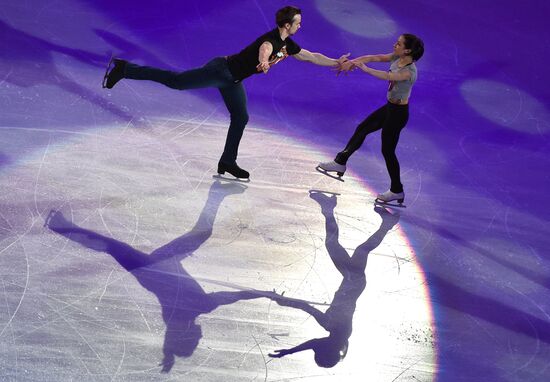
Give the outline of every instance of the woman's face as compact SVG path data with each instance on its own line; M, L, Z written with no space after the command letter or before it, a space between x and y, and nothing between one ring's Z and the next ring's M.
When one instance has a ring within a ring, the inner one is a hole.
M405 54L409 53L409 49L406 49L405 46L405 39L401 34L398 39L394 45L394 54L395 54L401 57L407 55Z

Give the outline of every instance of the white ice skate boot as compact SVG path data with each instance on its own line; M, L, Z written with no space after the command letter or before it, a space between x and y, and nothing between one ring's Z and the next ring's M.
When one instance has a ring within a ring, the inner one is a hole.
M404 192L396 193L394 193L389 190L385 192L377 195L376 200L383 203L387 203L391 202L395 200L401 205L404 201L405 196Z
M334 161L329 161L331 162L322 162L318 164L317 168L326 172L336 172L338 176L340 176L344 175L347 166L339 164Z

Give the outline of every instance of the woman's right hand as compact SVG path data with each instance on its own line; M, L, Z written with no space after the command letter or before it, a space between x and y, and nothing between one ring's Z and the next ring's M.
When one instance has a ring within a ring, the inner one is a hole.
M356 68L355 67L352 60L350 60L340 63L336 69L337 73L335 74L338 75L343 72L347 74L347 72L352 71Z
M354 68L354 69L358 68L366 72L368 72L368 68L369 69L365 64L364 61L357 59L351 61Z

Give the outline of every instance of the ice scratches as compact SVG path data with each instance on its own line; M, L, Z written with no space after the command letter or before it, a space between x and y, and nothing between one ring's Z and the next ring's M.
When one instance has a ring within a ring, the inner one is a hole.
M109 284L109 279L110 281L111 276L115 270L116 269L112 269L110 273L104 286L103 291L100 296L98 300L98 302L100 305L103 297L106 292L107 288Z
M66 295L69 297L76 297L72 302L68 302L55 297L54 295L45 295L45 297L49 298L58 302L65 305L58 309L54 309L50 307L52 314L55 314L60 318L56 319L49 320L42 325L36 327L16 337L19 338L29 335L53 323L58 321L62 318L61 314L70 307L80 312L85 314L86 313L75 304L80 302L86 299L90 299L99 292L99 289L94 289L89 293L85 295L76 296L72 295ZM109 285L111 285L116 282L119 282L123 277L113 280ZM111 331L113 327L104 326L100 326ZM95 320L96 323L101 321ZM111 322L111 320L107 320L107 322Z
M127 133L130 128L133 124L135 117L131 117L122 129L120 129L120 131L117 135L117 137L118 139L122 139Z
M487 329L485 326L480 323L480 320L472 316L469 316L470 320L471 320L475 323L477 327L483 331L486 335L496 342L498 342L499 339L488 330Z
M178 374L181 375L189 375L195 372L205 365L208 365L210 359L211 359L213 352L214 351L210 351L209 353L208 351L208 356L203 360L201 362L197 363L195 367L191 368L190 368L182 374Z
M187 129L187 130L180 133L175 137L173 139L174 141L180 138L188 135L194 132L194 131L203 127L219 109L219 106L215 106L217 107L213 107L213 109L211 113L206 116L203 120L190 129Z
M103 187L100 193L99 200L98 214L104 227L109 234L110 237L115 237L115 236L111 231L108 226L104 218L103 210L107 207L108 207L110 203L105 204L107 205L102 205L103 196L103 192L104 188Z
M265 377L264 381L267 381L268 376L268 372L267 363L265 356L262 350L260 345L256 339L255 336L252 335L252 339L253 338L260 353L264 362L265 373Z
M421 361L419 360L418 360L407 367L400 372L391 382L395 382L396 381L405 373L415 366Z
M522 94L522 92L517 88L515 88L515 92L517 93L518 97L518 109L516 115L515 115L509 120L502 119L504 123L509 125L517 120L519 116L523 110L524 100Z
M11 232L14 228L10 223L9 219L8 219L3 215L1 211L0 212L0 217L9 227L9 229L6 229L6 231ZM5 228L1 227L0 228L4 229Z
M417 189L412 201L408 203L411 205L414 204L422 193L422 174L419 170L417 173L418 180L417 178Z
M6 312L7 310L8 314L10 314L10 310L8 298L8 294L6 290L4 281L2 278L2 288L5 299ZM10 323L9 325L11 337L12 342L15 343L15 339L16 341L14 330L12 324ZM15 356L15 360L16 372L18 369L18 351L14 351Z
M522 365L515 368L514 370L510 371L510 373L514 373L524 369L528 367L533 361L536 357L536 355L540 352L541 344L540 338L539 338L537 329L535 327L532 323L527 317L526 319L527 321L533 330L535 334L536 340L536 348L533 352L529 360L528 360ZM507 340L508 349L509 353L513 354L517 352L511 349L510 337ZM536 365L533 367L536 368Z
M13 70L10 66L10 70L7 73L0 81L0 86L2 86L6 81L9 77L13 71Z
M149 332L153 332L140 306L135 300L132 293L128 290L128 286L127 283L123 283L125 289L127 293L133 304L134 304L138 311ZM176 301L178 300L179 294L179 286L178 289L178 293L176 296ZM168 320L170 320L172 316L170 316Z
M397 274L400 275L401 269L401 264L399 260L399 258L396 252L392 249L392 253L397 267Z
M108 370L107 366L104 363L102 359L99 354L98 354L94 348L76 327L68 320L64 317L60 316L61 320L62 320L80 337L83 342L90 350L94 355L106 372Z
M238 228L238 231L232 236L230 240L224 243L223 246L227 246L232 244L233 243L240 237L242 233L248 226L242 222L241 218L237 216L237 224L234 225ZM263 239L264 244L266 244L265 240L261 234L262 241Z
M25 258L26 266L26 270L25 285L22 294L14 311L13 314L11 314L9 319L0 332L0 338L2 337L7 327L11 327L11 324L18 312L21 306L27 292L29 283L30 275L30 268L29 261L27 253L23 246L23 253ZM22 234L13 242L9 245L1 250L0 251L1 255L5 250L9 248L17 242L19 242L34 226L37 220L37 218L32 221L32 223L29 228Z
M311 238L311 242L313 243L313 247L314 249L312 259L310 263L306 257L309 257L309 255L305 255L299 260L305 259L307 264L308 262L309 268L300 282L294 290L294 292L300 291L303 285L311 272L314 272L317 277L321 282L321 284L328 296L328 290L322 278L314 268L317 258L318 251L320 248L315 245L315 236L308 225L304 223L302 223L307 232L307 236Z
M521 368L517 368L516 371L527 367L534 359L536 354L540 353L541 340L537 329L529 319L526 316L525 318L533 330L534 334L534 338L536 338L536 349L533 354L530 360L527 361ZM542 306L536 302L526 294L511 286L510 285L510 289L511 289L530 303L538 310L544 315L546 322L550 321L550 316Z
M40 215L40 213L38 209L38 205L37 194L38 187L40 175L45 161L46 156L49 150L51 143L51 133L48 140L48 142L45 148L38 168L35 179L34 189L33 196L34 200L35 210L38 215Z
M61 133L71 135L77 135L91 137L98 137L107 138L99 134L93 133L76 131L60 129L37 128L23 127L18 127L0 126L0 130L5 130L28 131L32 132L51 133Z
M52 295L44 295L45 299L49 299L64 305L58 309L54 309L54 307L47 302L46 303L51 311L50 315L55 315L58 317L53 319L49 319L41 325L35 327L31 330L29 330L17 336L17 338L20 338L31 335L31 334L52 324L58 322L63 319L63 313L70 308L74 309L74 311L86 316L90 319L73 320L79 322L88 322L93 323L103 329L109 330L113 330L113 328L106 325L99 325L103 321L98 320L91 316L85 311L81 309L79 305L75 305L75 302L79 302L92 296L86 296L80 299L76 299L73 303L62 300ZM107 318L106 322L110 323L113 321Z
M201 186L206 178L208 177L211 180L210 175L216 173L216 166L211 166L205 171L201 174L199 181L196 186L193 190L195 193L198 189L200 185ZM190 183L190 181L188 177L185 178L189 181L187 182ZM186 164L189 162L187 161L184 163Z
M111 381L114 381L119 374L123 364L125 358L126 346L125 340L123 336L122 338L123 352L119 363L117 369L111 379Z
M78 363L80 363L85 370L88 375L92 375L92 373L89 369L84 361L80 358L75 357L73 353L69 353L69 355L71 358L72 359Z

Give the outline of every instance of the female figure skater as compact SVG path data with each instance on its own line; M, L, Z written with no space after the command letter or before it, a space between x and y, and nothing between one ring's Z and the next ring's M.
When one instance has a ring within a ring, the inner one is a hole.
M385 203L397 200L399 204L403 203L405 195L400 179L400 166L395 153L400 133L408 121L409 111L408 106L411 90L417 78L417 69L414 63L422 57L424 50L423 40L412 34L402 34L398 39L393 48L393 53L361 56L342 65L342 71L348 71L357 68L377 78L389 81L389 87L387 93L387 103L375 111L359 124L344 150L338 153L333 161L319 163L318 168L327 172L336 172L338 176L342 176L346 170L346 164L351 155L361 146L368 134L381 129L382 151L391 181L391 185L389 190L377 196L377 200ZM369 62L391 62L390 68L388 72L372 69L364 64Z

